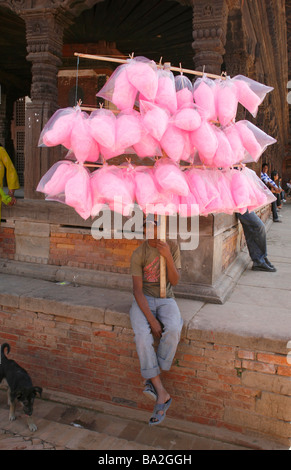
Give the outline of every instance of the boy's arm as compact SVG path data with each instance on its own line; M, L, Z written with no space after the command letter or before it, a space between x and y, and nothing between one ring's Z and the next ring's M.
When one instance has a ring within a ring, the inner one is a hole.
M180 274L178 269L177 269L169 246L166 242L158 241L157 244L157 248L159 251L160 255L164 256L166 260L167 270L167 276L169 281L172 286L176 286L178 283L180 278Z
M162 327L159 321L155 317L150 310L149 305L145 296L143 292L143 285L142 276L132 276L133 282L133 293L137 303L149 323L151 329L154 336L160 338L162 334Z

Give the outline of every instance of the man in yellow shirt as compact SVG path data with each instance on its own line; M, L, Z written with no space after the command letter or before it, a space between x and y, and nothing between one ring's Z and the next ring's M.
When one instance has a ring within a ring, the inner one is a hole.
M16 199L14 197L14 191L20 188L18 176L15 168L8 154L0 142L0 221L1 219L1 203L3 202L7 205L13 205L16 203ZM9 191L8 196L4 193L3 188L3 183L5 172L6 168L6 178L8 186Z

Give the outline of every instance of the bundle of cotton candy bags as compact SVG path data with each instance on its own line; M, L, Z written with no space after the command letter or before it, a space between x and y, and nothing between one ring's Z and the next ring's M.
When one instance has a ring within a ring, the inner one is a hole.
M68 107L57 110L49 120L44 127L40 135L38 146L45 146L50 147L59 145L63 145L69 150L71 146L71 133L74 123L75 119L77 115L81 110L77 108Z
M264 100L267 94L273 90L273 87L269 87L256 81L242 75L238 75L232 79L237 91L237 95L239 103L243 106L255 117L256 117L259 107Z
M117 212L123 213L124 209L134 204L135 196L135 184L134 177L132 174L131 185L129 178L125 178L123 169L113 165L105 165L100 169L91 174L91 182L92 194L94 205L107 203L111 209Z
M194 100L196 104L201 110L201 116L205 119L209 121L217 121L216 98L216 85L214 81L210 79L205 76L201 77L203 78L199 78L195 81L193 91Z
M65 192L65 187L68 180L76 173L77 169L77 165L70 161L58 161L49 169L41 179L38 184L36 191L41 192L48 196L52 198Z
M165 191L176 194L182 196L188 196L190 190L186 179L183 173L179 167L173 162L169 158L165 158L160 160L155 164L154 169L154 173L156 180L161 188Z
M177 98L177 109L179 109L185 106L188 107L192 105L193 103L193 87L191 82L188 78L181 74L175 77L175 78L176 100Z
M89 116L83 112L79 112L76 116L72 129L71 134L71 149L74 153L77 160L82 163L86 162L94 162L98 161L100 152L99 146L95 139L92 136L90 127L89 122Z

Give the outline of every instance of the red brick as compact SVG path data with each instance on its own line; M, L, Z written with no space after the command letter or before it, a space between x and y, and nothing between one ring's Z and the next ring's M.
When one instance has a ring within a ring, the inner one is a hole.
M255 360L255 353L251 351L241 350L239 350L238 353L238 358L243 359L251 360Z
M258 362L242 360L242 368L254 371L262 372L270 374L274 374L276 373L276 369L275 365L271 364L262 363Z
M270 354L258 353L257 356L257 360L260 361L271 364L287 365L287 355Z

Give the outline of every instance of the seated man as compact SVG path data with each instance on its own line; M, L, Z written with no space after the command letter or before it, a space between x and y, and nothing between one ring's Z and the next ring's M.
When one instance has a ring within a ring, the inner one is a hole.
M130 312L131 323L135 334L136 347L140 362L142 376L146 379L144 393L155 399L156 403L149 425L155 425L161 423L172 401L160 378L161 370L170 370L180 338L181 331L183 323L179 309L174 298L172 287L178 283L180 275L179 271L181 267L179 246L173 243L166 243L159 240L157 236L157 222L151 222L153 229L152 234L133 252L131 260L131 270L133 281L133 288L134 300ZM167 280L166 298L160 298L160 254L166 258ZM153 345L154 337L159 339L159 345L156 353ZM150 235L147 230L146 236Z
M274 195L280 194L281 191L277 185L268 175L268 168L269 168L267 163L263 163L262 167L261 178L261 179L264 183L271 191ZM271 205L272 207L273 221L277 223L281 223L281 222L278 215L277 208L277 203L275 200Z

